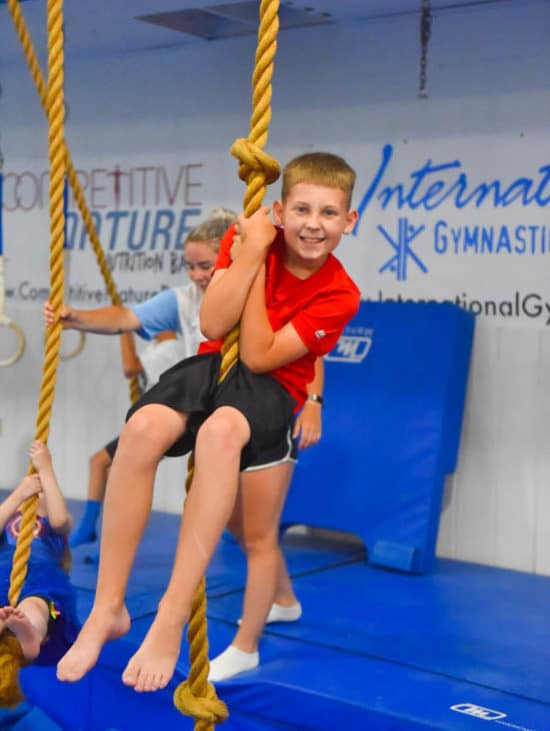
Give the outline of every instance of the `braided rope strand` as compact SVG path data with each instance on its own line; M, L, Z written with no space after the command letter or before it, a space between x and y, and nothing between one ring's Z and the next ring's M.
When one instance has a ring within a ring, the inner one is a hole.
M253 78L252 112L248 139L239 139L233 144L231 153L239 159L239 177L247 183L243 208L245 215L250 216L261 206L268 184L274 182L279 176L279 164L262 150L267 142L271 111L273 64L277 45L279 0L262 0L260 7L260 18L256 56ZM195 593L187 634L190 650L191 667L187 681L179 685L174 694L174 704L182 713L195 717L195 731L211 731L215 724L227 719L227 708L217 697L214 687L207 679L209 670L207 633L206 628L206 596L204 578ZM226 338L222 350L222 361L219 379L220 383L238 358L239 327L237 325ZM191 460L185 490L190 490L194 466Z
M64 142L63 53L62 0L48 0L48 50L49 90L47 103L49 127L50 192L50 281L52 305L58 312L62 304L64 283L63 270L63 255L65 228L63 197L65 170ZM47 442L49 432L61 338L61 324L48 329L45 348L45 354L36 425L36 439ZM10 578L9 601L12 606L16 606L27 572L27 567L33 536L38 497L34 496L24 503L22 522L14 556ZM29 474L33 472L32 464L29 468Z

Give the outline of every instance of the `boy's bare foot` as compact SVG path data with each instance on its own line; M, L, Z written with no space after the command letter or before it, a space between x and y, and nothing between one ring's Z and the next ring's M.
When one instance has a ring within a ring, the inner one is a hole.
M83 626L74 644L57 665L57 678L62 681L73 682L80 680L96 663L104 644L111 640L117 639L127 633L130 627L130 617L125 606L118 611L106 610L98 608L93 610Z
M5 625L15 636L19 642L24 656L28 660L33 660L39 655L42 639L43 639L38 630L32 623L28 617L20 609L11 607L2 607L2 614L0 614L0 619L5 619Z
M5 624L6 622L12 614L13 612L13 608L11 605L8 605L0 607L0 623Z
M138 692L153 691L166 687L172 677L179 654L184 624L173 619L168 612L162 613L160 609L155 619L138 650L130 660L122 676L123 682Z

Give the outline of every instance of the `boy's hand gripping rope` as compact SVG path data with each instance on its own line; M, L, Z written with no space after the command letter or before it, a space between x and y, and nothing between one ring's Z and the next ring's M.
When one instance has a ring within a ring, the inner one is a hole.
M248 139L238 139L232 146L232 154L240 160L239 177L247 183L243 208L246 216L252 215L262 204L267 185L278 179L280 169L279 164L263 150L268 137L268 129L271 116L271 107L273 64L277 44L279 0L261 0L260 19L253 83L252 112ZM191 665L188 679L179 685L174 692L174 704L182 713L195 717L195 731L211 731L216 723L224 721L228 716L227 706L217 698L214 686L208 681L209 666L206 621L206 597L204 577L195 593L187 634L190 650ZM223 341L220 382L238 358L239 329L237 325ZM186 491L190 490L193 474L193 460L191 456L186 483Z

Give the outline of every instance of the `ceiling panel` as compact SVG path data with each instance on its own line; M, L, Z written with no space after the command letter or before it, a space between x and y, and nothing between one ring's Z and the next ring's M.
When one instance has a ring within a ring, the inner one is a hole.
M211 42L222 37L250 32L251 15L257 16L258 0L227 0L223 3L206 0L92 0L65 0L64 7L67 58L100 54L132 52L172 46ZM371 19L419 12L423 0L308 0L296 1L281 0L281 22L283 28L301 27L305 25L316 25L367 22ZM20 7L38 51L43 58L46 47L46 0L25 0ZM5 0L0 0L0 74L2 65L21 62L21 52ZM444 12L455 8L525 2L530 0L430 0L434 12ZM189 32L189 21L194 12L197 30Z

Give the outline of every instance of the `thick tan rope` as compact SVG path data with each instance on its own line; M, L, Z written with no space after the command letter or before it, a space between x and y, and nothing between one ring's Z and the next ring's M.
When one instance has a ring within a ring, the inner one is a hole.
M58 312L63 302L63 255L65 228L63 197L65 170L64 138L63 53L62 0L48 0L47 12L49 89L47 101L49 128L50 190L50 284L52 305ZM47 443L54 394L61 336L61 323L48 329L36 425L35 438ZM9 601L12 606L16 606L27 572L27 564L33 539L37 502L38 497L34 496L25 502L20 530L14 555L10 579ZM29 474L33 472L32 464L29 468Z
M121 301L113 278L110 271L90 212L68 148L64 139L62 143L67 176L90 241L107 290L113 305L120 305ZM7 0L8 5L16 31L24 52L30 72L38 93L44 111L48 117L48 91L29 32L19 6L19 0ZM129 385L131 402L135 402L139 396L139 386L137 378L132 378Z
M279 0L262 0L260 7L260 20L253 82L252 113L248 139L237 139L232 148L232 153L240 160L239 177L247 183L243 209L246 216L252 215L262 204L267 185L275 181L279 175L279 164L262 150L267 141L271 110L273 63L277 45ZM203 579L195 593L187 635L190 648L191 665L188 679L177 687L174 694L174 704L182 713L195 717L195 731L211 731L215 724L226 720L228 713L226 706L217 696L214 686L207 680L209 669L206 612L206 597L205 580ZM235 327L227 337L222 350L221 381L238 358L239 327ZM190 490L193 474L193 462L191 458L186 483L186 491Z

